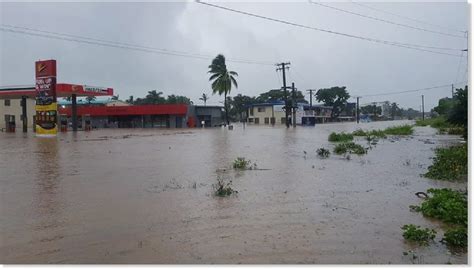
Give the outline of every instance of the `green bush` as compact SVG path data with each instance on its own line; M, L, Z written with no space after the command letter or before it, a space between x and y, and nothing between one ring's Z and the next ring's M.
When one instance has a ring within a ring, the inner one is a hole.
M450 126L450 125L446 120L444 117L440 116L439 117L431 118L422 120L422 119L417 120L415 125L418 126L431 126L431 127L439 129L440 128L446 128Z
M413 127L410 125L404 125L400 126L397 126L386 128L384 131L385 134L392 135L409 135L413 134Z
M451 246L455 247L466 248L468 244L468 238L467 229L463 227L459 227L455 228L449 229L445 232L443 239L441 240Z
M329 141L334 142L339 142L352 141L353 139L353 135L349 133L343 133L345 132L337 133L333 132L329 135L328 139Z
M425 200L417 210L423 213L423 215L430 217L437 218L447 223L459 225L467 226L468 220L467 195L468 194L457 191L445 188L443 189L428 189L428 194L434 195Z
M376 137L381 138L386 138L386 135L384 131L382 130L373 130L369 132L368 131L367 135Z
M424 174L424 176L432 179L445 180L457 180L461 179L467 175L468 171L468 159L467 144L464 144L456 146L452 146L448 148L438 148L435 153L436 155L433 160L433 164L428 167L428 172Z
M329 157L330 153L330 151L324 148L320 148L316 150L317 154L322 158L326 158Z
M352 135L355 136L366 136L367 134L367 132L361 129L357 129L356 131L352 132Z
M367 150L362 146L353 142L348 142L346 143L341 143L336 145L334 149L334 153L338 154L353 153L358 155L362 155L367 153Z
M238 158L234 160L233 164L233 168L236 169L247 169L251 162L250 160L247 160L243 157L238 157Z
M434 239L436 235L436 231L432 229L427 228L421 229L420 226L412 225L414 224L408 224L410 225L405 225L402 227L403 233L403 237L407 240L415 242L421 245L428 245L429 241Z
M234 193L237 193L237 191L236 191L231 187L232 181L225 183L222 179L218 179L218 183L215 185L213 185L215 191L215 195L220 197L224 197L229 196Z

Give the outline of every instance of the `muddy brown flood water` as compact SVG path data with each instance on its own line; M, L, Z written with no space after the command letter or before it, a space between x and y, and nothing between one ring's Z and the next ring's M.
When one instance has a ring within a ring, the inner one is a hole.
M60 134L55 139L37 138L31 132L27 135L0 133L0 217L1 235L0 249L1 263L299 263L345 264L374 263L388 264L435 263L467 264L467 254L452 253L440 242L444 225L409 211L409 205L422 203L413 193L435 187L466 188L466 184L431 180L421 177L431 163L435 147L458 141L456 136L438 135L430 127L416 127L414 136L382 140L366 155L348 160L333 154L327 159L320 159L315 152L318 147L333 148L326 138L331 131L352 131L358 128L383 128L405 122L377 122L373 123L341 123L286 129L282 127L248 126L244 129L237 124L232 132L224 129L133 129L116 129ZM416 247L404 241L400 227L410 223L433 228L438 231L436 241L427 247ZM212 186L219 178L230 180L238 193L226 198L214 197ZM231 164L236 157L245 157L255 162L260 170L234 171ZM402 254L413 249L419 256L416 260Z

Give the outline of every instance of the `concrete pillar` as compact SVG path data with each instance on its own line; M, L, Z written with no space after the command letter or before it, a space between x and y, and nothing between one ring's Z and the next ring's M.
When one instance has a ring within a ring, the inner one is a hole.
M78 131L77 130L77 98L76 94L72 94L72 103L71 107L72 111L72 127L74 132Z
M22 122L23 132L26 133L27 131L27 98L26 96L22 96L21 102L22 110Z

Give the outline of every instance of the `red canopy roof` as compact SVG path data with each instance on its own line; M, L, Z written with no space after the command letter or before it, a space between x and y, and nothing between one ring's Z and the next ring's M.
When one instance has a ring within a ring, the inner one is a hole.
M114 116L137 115L176 115L185 116L187 113L187 104L158 104L156 105L143 105L121 106L77 106L77 114L80 115L103 116ZM66 114L67 116L71 116L71 107L64 108L60 107L58 110L58 114Z
M56 93L58 97L67 97L75 94L78 96L109 96L113 95L113 88L98 87L85 85L81 85L62 83L58 83L56 86ZM0 99L10 99L21 98L22 96L35 97L36 95L36 91L34 86L24 86L14 87L10 87L0 88Z

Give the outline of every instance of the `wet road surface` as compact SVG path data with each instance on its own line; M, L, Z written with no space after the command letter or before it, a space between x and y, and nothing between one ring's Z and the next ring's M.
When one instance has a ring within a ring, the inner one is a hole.
M333 144L326 140L331 131L352 131L358 128L383 128L405 122L377 122L373 123L339 123L289 129L265 126L235 126L233 132L223 129L116 129L60 134L55 139L34 137L32 133L25 135L0 133L0 227L0 263L277 263L356 264L467 263L467 255L453 253L440 243L444 226L409 210L409 205L422 203L413 193L435 187L466 188L466 183L453 183L427 179L420 176L431 163L435 148L459 140L456 136L436 135L434 128L416 127L414 136L383 139L365 156L352 155L350 161L333 153L327 160L317 157L316 149L323 147L333 150ZM400 227L412 223L438 230L436 241L427 247L417 247L404 241ZM226 198L214 197L213 186L219 178L232 182L232 187L239 193ZM260 170L237 171L231 168L236 157L249 158ZM419 257L414 259L402 254L413 249Z

